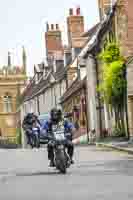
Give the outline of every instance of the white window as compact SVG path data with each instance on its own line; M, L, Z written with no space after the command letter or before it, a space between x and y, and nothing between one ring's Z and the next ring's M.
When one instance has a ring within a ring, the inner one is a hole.
M4 112L8 113L11 112L12 112L12 97L7 94L4 96Z

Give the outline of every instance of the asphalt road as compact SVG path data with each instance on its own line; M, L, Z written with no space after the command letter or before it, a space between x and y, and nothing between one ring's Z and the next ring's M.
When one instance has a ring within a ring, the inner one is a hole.
M0 200L68 200L129 200L127 199L133 200L133 157L122 153L109 151L104 149L98 149L94 147L81 147L75 149L75 163L68 171L67 175L62 175L58 173L55 169L48 168L47 154L45 149L35 150L0 150L0 160L1 158L0 167Z

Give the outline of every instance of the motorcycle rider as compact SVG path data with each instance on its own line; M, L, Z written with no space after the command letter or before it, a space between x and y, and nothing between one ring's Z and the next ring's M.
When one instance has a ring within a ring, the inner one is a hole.
M63 112L59 109L53 108L50 113L50 118L47 122L46 120L42 126L43 134L44 132L45 136L52 136L52 132L53 126L58 126L61 130L62 128L64 132L67 139L66 146L68 150L68 155L69 155L71 160L71 164L75 163L73 161L74 146L72 142L72 136L75 131L73 124L66 120L63 120L62 113ZM53 147L53 143L50 141L48 144L48 158L50 161L50 166L53 167L54 165L54 158Z
M27 139L27 144L31 145L32 149L33 147L32 140L32 136L33 130L32 129L34 124L38 124L40 126L41 125L39 120L37 116L38 115L36 115L33 113L28 113L24 118L22 125L23 130L24 129Z

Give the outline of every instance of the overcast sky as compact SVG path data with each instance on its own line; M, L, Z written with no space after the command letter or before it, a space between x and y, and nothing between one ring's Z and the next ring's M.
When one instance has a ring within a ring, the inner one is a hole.
M97 4L98 0L55 0L2 0L0 7L0 66L7 65L7 52L11 50L12 58L12 63L16 65L21 65L22 62L21 57L21 52L22 52L21 48L24 44L26 51L27 55L28 69L28 74L32 74L33 65L40 62L44 59L45 55L45 45L44 41L45 23L47 21L50 23L57 23L61 24L62 30L64 30L66 25L65 21L68 14L68 11L71 6L73 8L80 5L82 13L85 17L85 28L86 30L98 22L98 11Z

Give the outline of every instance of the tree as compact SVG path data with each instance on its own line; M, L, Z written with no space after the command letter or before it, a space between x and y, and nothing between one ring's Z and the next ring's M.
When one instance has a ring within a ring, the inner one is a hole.
M115 43L109 43L105 49L105 51L100 54L99 57L103 63L103 79L102 83L99 88L100 91L102 95L103 100L109 105L110 111L114 110L113 111L115 115L115 127L117 131L121 134L125 134L126 133L125 120L125 114L127 102L126 97L127 84L126 79L126 67L124 57L121 56L119 46Z

